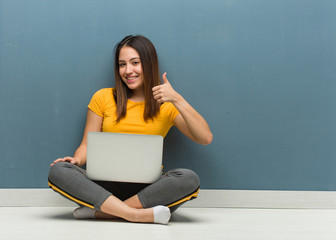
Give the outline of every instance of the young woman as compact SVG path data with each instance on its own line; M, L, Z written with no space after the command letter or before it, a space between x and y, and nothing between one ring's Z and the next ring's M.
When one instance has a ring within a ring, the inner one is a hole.
M175 169L162 174L161 178L153 184L124 183L116 182L94 181L87 178L85 170L79 167L86 164L87 132L94 131L161 135L165 137L170 128L174 125L185 135L194 141L201 144L210 144L213 137L208 125L201 115L189 105L187 101L173 89L167 78L166 73L163 74L163 85L160 81L157 53L153 45L146 37L139 36L126 36L115 48L115 78L116 84L115 88L102 89L95 93L88 106L87 119L82 141L73 157L66 157L55 160L51 165L48 181L52 189L82 206L74 210L74 217L79 218L110 218L119 217L131 222L151 222L165 224L169 221L172 212L185 202L197 197L200 183L199 178L193 171L186 169Z

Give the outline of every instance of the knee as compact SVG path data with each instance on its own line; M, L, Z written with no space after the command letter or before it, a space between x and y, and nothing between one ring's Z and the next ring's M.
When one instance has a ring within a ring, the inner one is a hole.
M66 168L71 168L71 164L67 162L57 162L59 163L55 163L52 167L51 165L48 176L48 180L53 183L57 183L58 181L64 174Z
M176 169L172 171L172 174L178 178L180 183L180 186L183 186L184 190L189 193L190 193L197 190L200 186L200 179L198 175L193 171L189 169Z

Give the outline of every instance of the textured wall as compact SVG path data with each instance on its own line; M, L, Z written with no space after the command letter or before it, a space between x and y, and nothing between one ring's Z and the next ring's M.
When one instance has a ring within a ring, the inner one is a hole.
M175 0L164 1L150 0L135 1L85 0L0 0L0 188L47 188L47 176L50 162L59 157L72 154L81 141L88 103L93 93L101 88L113 86L113 46L127 34L142 34L151 39L157 48L162 72L167 71L170 82L208 121L214 134L214 142L208 146L197 145L180 134L176 129L172 129L165 140L164 160L166 168L187 167L197 171L201 178L202 188L227 189L336 190L336 103L335 99L336 85L335 77L336 61L336 1L292 0L277 1L263 0L189 0L185 1Z

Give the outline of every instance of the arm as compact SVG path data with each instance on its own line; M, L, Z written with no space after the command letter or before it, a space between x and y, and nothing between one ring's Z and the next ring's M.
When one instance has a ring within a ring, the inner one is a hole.
M168 102L172 102L179 112L180 112L175 119L175 124L178 129L185 135L194 141L200 144L206 145L212 143L213 136L209 127L206 121L183 97L174 90L168 81L166 77L166 73L164 73L163 78L164 84L154 87L153 90L154 99L156 99L159 103Z
M96 114L92 111L89 109L87 113L87 117L86 124L83 136L83 138L80 145L75 152L73 157L69 157L60 158L54 161L50 166L54 165L55 163L65 161L80 166L84 165L86 163L87 145L87 136L88 132L100 132L102 127L103 119L103 118Z

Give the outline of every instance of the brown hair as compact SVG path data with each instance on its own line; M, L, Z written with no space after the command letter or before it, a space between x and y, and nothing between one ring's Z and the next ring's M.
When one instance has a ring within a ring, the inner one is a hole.
M157 85L161 84L160 80L158 59L156 51L154 46L150 40L145 37L140 35L134 36L131 35L126 37L120 42L116 45L115 50L115 62L114 69L116 85L113 95L117 105L116 113L117 117L117 123L126 116L127 106L127 101L131 95L131 91L124 82L123 82L119 73L119 56L121 48L125 46L131 47L137 51L140 57L141 64L144 78L143 86L144 90L145 100L145 107L143 115L145 122L149 119L153 119L159 112L161 106L157 102L153 97L152 88Z

